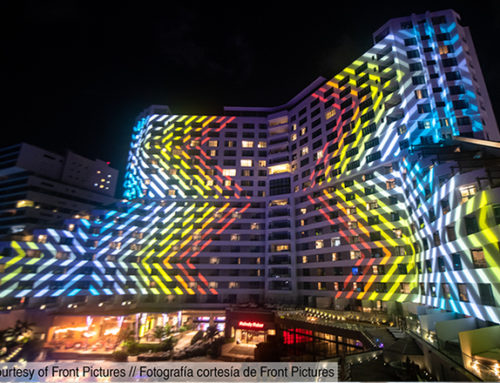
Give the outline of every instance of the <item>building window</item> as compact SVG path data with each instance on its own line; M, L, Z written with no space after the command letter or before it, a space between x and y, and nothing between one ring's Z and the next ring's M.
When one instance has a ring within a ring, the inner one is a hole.
M464 185L459 187L459 189L461 197L461 204L465 203L466 202L470 199L477 193L477 189L475 184L472 184L468 185Z
M226 176L234 176L232 177L236 176L236 169L223 169L223 175Z
M242 159L240 162L241 166L244 167L253 167L253 160L246 159Z
M496 306L495 301L491 286L491 284L487 283L478 283L479 296L480 296L482 306L483 305L492 306Z
M358 228L358 222L356 221L348 221L347 226L348 224L348 229L354 229Z
M242 143L242 147L245 148L253 148L254 146L254 142L252 141L243 140Z
M357 235L353 236L350 236L349 239L349 243L353 244L355 243L359 243L359 236Z
M436 287L435 283L429 283L430 293L431 293L431 297L436 297Z
M367 210L371 210L376 209L379 207L377 201L371 201L367 203Z
M428 97L428 93L426 89L419 89L415 91L415 95L417 99L422 99Z
M474 215L470 215L472 216L466 216L464 217L465 223L466 234L469 235L476 233L479 231L479 228L476 216Z
M396 229L393 229L394 238L402 238L402 229L398 229L400 228Z
M410 294L411 292L410 283L406 282L404 282L400 284L400 293L405 294Z
M208 144L209 144L209 147L218 147L218 141L216 140L210 140Z
M473 264L475 268L486 268L488 267L488 263L486 261L484 254L483 248L474 248L476 249L471 249L471 253Z
M361 252L358 250L352 250L354 251L350 251L350 259L352 260L357 259L361 259Z
M316 241L315 242L315 249L319 249L324 248L324 244L323 240L318 240Z
M457 240L456 239L455 226L453 225L449 225L451 226L447 226L446 229L447 237L449 242Z
M341 246L341 238L339 237L335 237L331 238L331 247Z
M443 298L448 299L452 298L451 297L451 292L450 285L447 283L442 283L442 290Z
M260 229L260 225L257 223L251 223L250 225L250 229L253 230L258 230Z
M459 283L457 284L459 296L459 300L465 302L469 302L468 293L466 284L462 283Z

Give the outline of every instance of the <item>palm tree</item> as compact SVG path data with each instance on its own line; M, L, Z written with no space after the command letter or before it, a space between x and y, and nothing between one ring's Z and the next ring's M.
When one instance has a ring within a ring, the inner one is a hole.
M162 339L166 334L166 331L164 327L160 326L156 326L153 332L153 336L159 340L160 343Z

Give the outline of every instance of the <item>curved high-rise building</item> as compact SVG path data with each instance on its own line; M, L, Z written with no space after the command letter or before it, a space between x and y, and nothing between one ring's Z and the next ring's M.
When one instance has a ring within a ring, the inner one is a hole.
M221 116L177 115L164 106L152 106L140 116L134 129L125 182L124 200L113 209L95 211L87 217L67 221L66 229L40 229L29 241L16 240L0 243L2 275L0 297L10 305L28 297L33 304L110 301L122 305L131 303L178 307L220 307L233 303L284 303L345 309L386 310L400 301L426 305L500 323L500 252L500 136L468 28L461 25L459 16L451 9L390 20L374 34L374 46L330 80L319 78L286 104L276 107L226 107Z

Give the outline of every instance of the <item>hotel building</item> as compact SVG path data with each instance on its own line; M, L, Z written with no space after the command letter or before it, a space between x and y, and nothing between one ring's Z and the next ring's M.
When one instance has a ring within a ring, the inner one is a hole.
M95 210L86 217L67 219L65 229L35 229L32 241L5 241L0 243L2 305L35 307L84 305L88 307L149 308L220 308L236 303L276 303L347 310L399 312L404 304L416 312L427 306L474 317L486 322L500 323L500 252L500 136L470 33L452 9L390 20L374 33L374 46L331 79L319 78L287 103L277 107L226 107L220 116L178 115L166 106L152 106L139 117L133 131L125 183L124 199L113 209Z

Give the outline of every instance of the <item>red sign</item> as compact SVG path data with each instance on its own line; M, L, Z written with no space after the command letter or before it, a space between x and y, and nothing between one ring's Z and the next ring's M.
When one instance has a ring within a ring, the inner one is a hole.
M255 329L263 329L264 327L264 323L258 322L243 321L239 321L238 326L239 327Z

